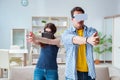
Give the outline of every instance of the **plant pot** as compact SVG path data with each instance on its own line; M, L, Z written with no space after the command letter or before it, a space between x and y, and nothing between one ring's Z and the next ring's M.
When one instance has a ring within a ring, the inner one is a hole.
M100 64L100 60L98 59L96 59L95 62L95 64Z

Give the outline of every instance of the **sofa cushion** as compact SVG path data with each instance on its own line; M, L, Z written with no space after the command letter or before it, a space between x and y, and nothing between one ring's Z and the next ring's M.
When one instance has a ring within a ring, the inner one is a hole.
M110 80L120 80L120 77L116 76L114 76L110 78L112 79Z
M96 80L110 80L109 75L108 67L96 67Z
M36 66L26 66L24 67L15 67L11 68L11 73L10 80L33 80L33 75L35 67ZM58 67L59 80L65 80L65 66L61 66L63 65L59 66Z
M17 67L11 68L11 71L10 80L33 80L33 78L34 66L30 67Z

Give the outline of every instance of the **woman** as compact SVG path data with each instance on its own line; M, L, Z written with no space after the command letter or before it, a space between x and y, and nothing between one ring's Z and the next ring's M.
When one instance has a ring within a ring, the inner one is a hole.
M57 68L58 68L56 59L57 57L58 50L59 48L60 40L55 38L57 37L54 36L54 35L56 31L57 30L55 25L53 23L50 23L46 24L46 25L44 29L44 32L46 32L53 35L52 39L50 39L43 37L37 37L32 33L29 34L29 36L28 41L41 46L40 54L36 67L34 71L34 80L58 80L58 72Z

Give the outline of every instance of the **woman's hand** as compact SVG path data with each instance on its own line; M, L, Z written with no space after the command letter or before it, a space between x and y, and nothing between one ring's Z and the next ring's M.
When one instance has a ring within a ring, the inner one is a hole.
M29 34L27 36L27 41L31 43L35 43L35 34L33 32L29 32Z

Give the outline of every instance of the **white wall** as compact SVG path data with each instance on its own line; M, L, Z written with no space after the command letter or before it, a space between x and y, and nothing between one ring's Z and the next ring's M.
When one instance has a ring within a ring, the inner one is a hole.
M10 32L11 28L16 27L32 28L31 27L31 17L34 16L66 16L70 17L70 11L73 7L78 6L80 6L84 8L86 12L89 16L87 22L86 20L86 24L89 26L92 26L99 30L100 31L102 31L103 21L103 17L108 15L112 15L120 12L120 10L117 8L120 8L120 6L118 4L119 0L68 0L70 1L66 0L28 0L29 2L29 6L25 7L21 6L20 2L22 1L20 0L0 0L0 34L0 48L9 48L10 46Z
M118 6L117 10L118 8L118 13L116 14L120 14L120 0L117 0L118 2L117 8Z

